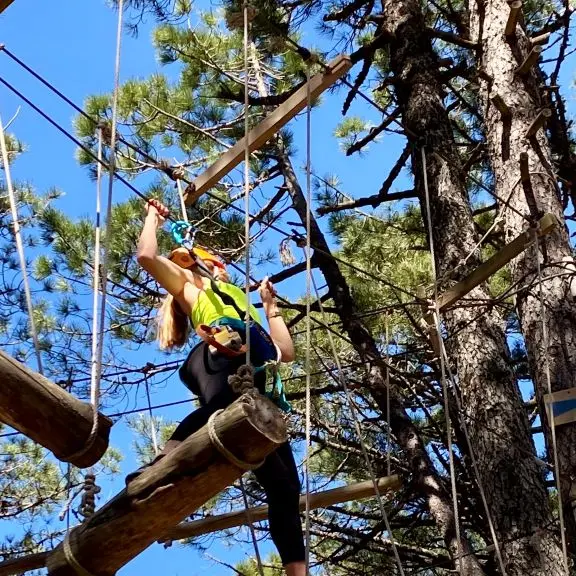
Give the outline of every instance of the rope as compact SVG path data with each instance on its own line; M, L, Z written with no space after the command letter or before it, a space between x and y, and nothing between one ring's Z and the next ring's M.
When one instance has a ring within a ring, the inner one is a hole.
M157 439L156 427L155 425L151 400L149 383L148 379L148 375L146 372L145 377L145 384L148 407L151 437L154 450L156 457L160 451Z
M452 491L455 513L455 526L458 543L458 565L461 572L461 563L464 556L461 549L460 530L457 501L453 454L451 436L451 424L448 407L447 385L445 376L447 370L454 392L454 396L459 414L463 414L462 406L457 392L455 379L451 371L443 337L440 328L440 311L437 305L438 298L437 289L438 285L437 280L435 255L432 228L425 148L423 147L421 152L422 156L423 174L426 200L427 222L429 233L429 240L431 252L432 267L434 279L434 290L435 294L433 314L441 352L440 357L442 382L447 430L447 438L450 460L450 466ZM506 576L506 571L494 525L483 486L481 480L476 459L465 420L462 416L460 420L470 456L472 465L487 518L491 535L493 540L496 554L502 575Z
M441 382L443 393L444 406L450 473L456 537L457 541L457 570L462 574L462 562L461 558L462 552L459 514L458 507L456 479L455 473L454 456L452 442L452 429L449 409L448 390L446 379L446 368L443 354L440 354L441 378ZM436 332L441 339L441 328L440 311L438 307L438 288L434 242L431 215L430 199L427 172L427 162L425 148L423 145L421 151L422 168L425 196L427 225L428 229L432 271L434 283L434 308L433 312Z
M251 351L250 340L250 325L251 321L250 312L250 226L251 219L250 210L250 174L249 123L249 60L248 49L249 17L248 2L245 0L243 4L243 20L244 24L243 35L244 67L244 139L245 143L244 152L244 219L245 263L245 284L246 306L245 319L246 329L245 333L246 345L246 362L250 365L250 355ZM263 568L259 565L261 576L263 576Z
M182 214L182 218L184 222L189 223L188 215L187 214L184 196L184 193L182 189L182 181L181 179L177 179L177 186L180 202Z
M248 52L249 42L249 0L243 0L243 41L244 63L244 136L245 145L244 150L244 169L243 173L244 185L244 230L245 252L245 324L246 366L240 368L237 374L237 379L232 378L231 385L234 389L234 381L237 387L245 386L249 376L250 380L249 384L253 388L253 372L250 367L251 345L251 319L250 308L251 304L250 289L250 245L251 241L250 234L251 221L250 208L250 180L249 115L249 56ZM247 494L241 477L240 482L249 528L257 562L259 576L264 576L264 569L253 524L249 510Z
M553 412L553 402L551 402L548 412L549 426L550 424L553 454L554 472L556 480L559 514L559 518L564 567L567 575L570 575L569 567L562 498L561 489L561 483L555 424ZM536 261L539 286L539 296L541 312L542 334L542 342L545 352L545 370L547 391L551 396L552 390L549 354L549 339L548 328L546 320L546 310L542 285L542 272L540 262L540 245L538 234L534 230L535 242Z
M28 278L26 262L18 217L17 206L11 176L9 160L4 129L1 118L0 119L0 147L2 155L6 186L8 194L12 217L15 238L22 276L31 333L35 350L39 374L43 374L43 368L39 340L34 319L31 292Z
M78 576L95 576L83 567L81 565L76 558L73 552L70 542L70 535L73 531L67 531L63 543L63 550L65 557L66 561L74 570Z
M334 339L331 332L327 330L327 335L337 369L338 380L345 394L347 403L353 418L356 434L359 440L362 454L374 488L374 492L378 501L380 511L386 530L389 534L393 552L399 571L400 576L405 576L402 564L393 534L390 522L384 506L383 499L378 484L377 478L366 447L358 417L358 412L351 395L336 348ZM311 279L319 305L320 311L323 317L326 315L313 274L312 274Z
M237 457L223 445L217 434L215 427L215 418L224 411L221 409L213 413L210 417L207 424L209 438L214 447L232 464L242 470L253 470L259 468L264 464L264 460L257 463L249 463L242 460Z
M311 360L310 352L311 348L311 281L312 277L311 256L311 204L312 200L311 181L311 100L310 77L310 63L306 67L307 95L306 124L306 214L306 243L305 247L306 267L306 333L305 370L306 374L305 389L305 439L306 449L304 465L305 487L305 558L306 574L309 574L310 558L310 478L309 461L311 454Z
M391 436L390 413L391 409L390 402L390 375L389 364L390 360L389 351L389 332L388 315L386 312L385 317L385 348L386 380L386 411L387 433L387 475L391 476L391 454L392 450L391 445Z
M248 364L244 364L238 368L236 373L228 377L228 383L235 394L241 395L254 389L254 370L252 366Z
M83 492L80 505L78 509L79 514L85 518L89 518L93 516L95 512L96 501L96 495L101 492L101 488L96 483L96 475L89 473L85 475L85 480L83 488Z

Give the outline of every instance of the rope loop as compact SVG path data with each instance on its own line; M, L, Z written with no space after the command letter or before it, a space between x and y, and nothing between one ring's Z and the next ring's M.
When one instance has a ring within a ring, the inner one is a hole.
M73 531L67 531L63 543L63 550L65 557L66 561L70 567L72 567L78 576L95 576L87 570L79 563L74 554L70 542L70 536Z
M257 463L248 463L238 458L229 450L224 446L217 434L215 427L215 417L224 411L221 409L213 413L210 417L207 424L209 437L212 444L230 463L242 470L254 470L262 466L265 460L263 460Z
M192 248L197 231L197 229L188 222L184 220L178 220L180 221L173 222L171 226L171 234L175 242L180 245Z

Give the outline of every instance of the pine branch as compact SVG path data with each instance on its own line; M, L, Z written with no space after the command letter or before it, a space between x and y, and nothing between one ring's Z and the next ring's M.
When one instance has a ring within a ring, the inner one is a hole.
M346 151L346 155L349 156L356 152L360 151L365 146L376 138L380 134L388 128L400 115L400 111L398 108L393 111L390 114L379 126L371 128L367 136L366 136L357 142L351 145Z

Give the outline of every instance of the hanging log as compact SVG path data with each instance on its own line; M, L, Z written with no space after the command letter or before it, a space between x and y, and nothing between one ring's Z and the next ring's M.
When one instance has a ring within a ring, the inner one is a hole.
M56 458L82 468L93 465L102 457L108 446L109 435L112 422L103 415L99 416L98 433L91 447L83 454L79 454L89 437L93 423L92 409L90 405L80 401L59 386L31 370L0 350L0 421L17 430L52 452Z
M199 536L205 534L248 524L246 510L236 511L195 521L183 523L169 530L159 542L165 542ZM309 495L310 509L324 508L348 501L355 501L375 496L374 485L370 480ZM377 482L379 492L381 496L385 491L399 490L402 484L399 475L379 478ZM268 505L248 509L251 522L257 522L268 519ZM306 511L306 499L303 495L300 499L300 512Z
M0 562L0 576L13 576L20 575L28 571L43 569L46 565L46 560L49 552L39 552L41 553L30 554Z
M308 89L305 84L248 133L249 151L253 152L261 147L299 112L305 108L308 98ZM198 176L185 192L185 200L188 205L192 204L201 196L215 185L244 159L246 138L243 138L227 151L211 166L204 172ZM351 68L352 63L349 57L340 55L327 64L327 72L320 73L312 77L309 82L311 98L314 99L331 86Z
M14 0L0 0L0 13L1 13L5 10L11 5Z
M243 471L230 462L219 450L227 449L238 459L248 463L258 463L286 440L286 424L279 409L262 395L245 394L214 419L212 433L207 425L143 473L92 517L69 533L69 537L49 555L47 563L48 573L52 576L76 576L76 570L69 564L75 562L85 571L96 576L113 576L119 569L205 503L240 477Z

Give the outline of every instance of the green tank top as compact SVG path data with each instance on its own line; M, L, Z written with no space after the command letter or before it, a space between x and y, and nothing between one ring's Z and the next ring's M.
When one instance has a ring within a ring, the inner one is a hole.
M201 325L210 325L214 322L224 317L240 318L233 305L226 305L222 300L209 286L199 293L198 298L193 307L191 315L191 320L195 328ZM240 310L246 310L246 295L244 291L238 287L230 283L216 281L216 285L221 292L230 296L236 303ZM260 317L255 307L250 304L250 314L252 319L260 324Z

